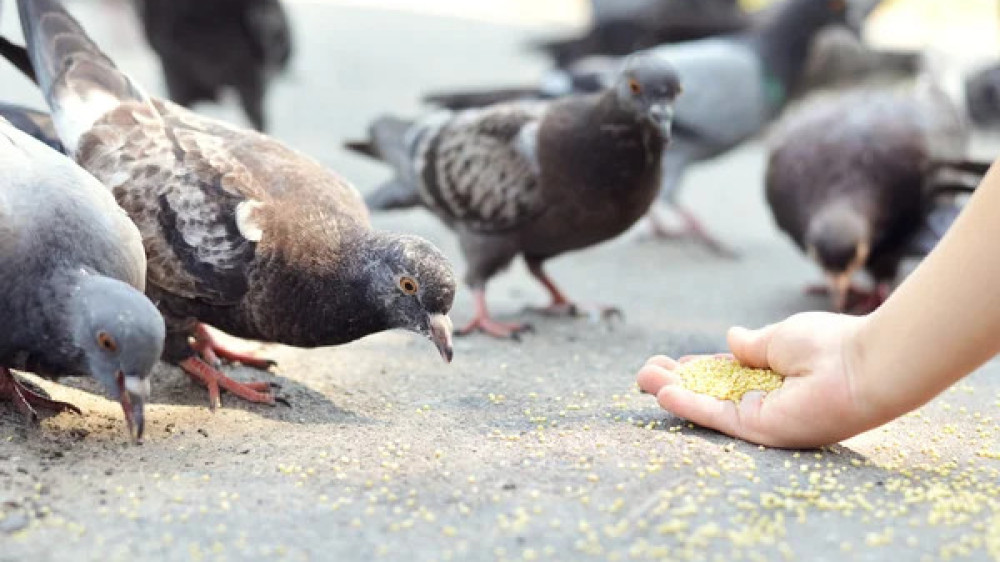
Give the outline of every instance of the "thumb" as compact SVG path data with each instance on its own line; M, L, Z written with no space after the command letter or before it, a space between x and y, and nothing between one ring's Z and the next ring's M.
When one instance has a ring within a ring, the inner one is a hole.
M778 325L772 324L757 330L751 330L741 327L733 327L728 331L727 338L728 344L734 356L740 363L753 368L770 368L767 358L769 345Z

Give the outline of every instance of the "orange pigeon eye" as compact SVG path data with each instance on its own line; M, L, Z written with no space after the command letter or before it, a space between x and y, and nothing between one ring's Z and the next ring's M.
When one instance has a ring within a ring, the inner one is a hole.
M402 277L399 281L399 287L401 291L408 295L413 295L417 293L419 289L419 285L413 278L409 277Z
M112 353L116 352L118 348L117 344L112 336L104 331L102 331L97 334L97 342L100 347L105 350Z
M629 85L630 89L633 94L640 94L642 90L641 86L638 81L634 79L629 79Z

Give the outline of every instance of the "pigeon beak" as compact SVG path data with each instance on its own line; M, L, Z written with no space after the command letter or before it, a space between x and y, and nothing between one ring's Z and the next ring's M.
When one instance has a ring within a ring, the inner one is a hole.
M450 363L453 357L453 342L452 338L453 326L452 322L448 316L444 314L434 314L429 317L430 333L430 339L434 342L442 357L446 362Z
M120 401L128 427L130 436L136 444L141 444L145 424L144 409L145 403L150 394L150 384L148 379L142 379L136 376L125 376L121 371L118 374Z
M828 281L831 288L831 294L833 301L835 311L839 313L844 311L846 307L848 295L851 284L851 272L844 272L836 274L828 274Z
M674 107L672 102L664 102L651 105L649 111L649 115L659 128L664 140L670 141L672 133L672 122L674 115Z

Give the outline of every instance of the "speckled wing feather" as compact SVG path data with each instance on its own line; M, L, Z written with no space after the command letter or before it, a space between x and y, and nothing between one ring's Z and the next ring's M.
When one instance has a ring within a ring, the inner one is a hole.
M510 230L538 216L544 209L534 152L537 132L546 104L525 102L500 105L482 109L436 113L417 125L411 132L421 198L427 206L447 221L460 224L474 231L495 232Z
M247 290L246 268L253 258L256 244L242 235L236 221L236 205L262 195L262 191L248 170L229 153L225 140L194 127L184 127L175 119L168 124L159 110L164 102L153 103L127 102L103 117L82 137L77 155L78 160L115 192L116 197L139 227L147 253L149 282L173 294L216 304L237 302Z

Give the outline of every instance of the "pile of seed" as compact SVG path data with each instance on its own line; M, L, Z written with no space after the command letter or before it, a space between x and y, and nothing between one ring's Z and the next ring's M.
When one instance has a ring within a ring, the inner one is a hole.
M768 369L757 369L746 367L731 359L710 357L696 360L686 363L679 368L677 372L686 388L697 393L705 394L724 400L740 401L745 393L756 390L767 392L777 389L782 385L783 377Z

